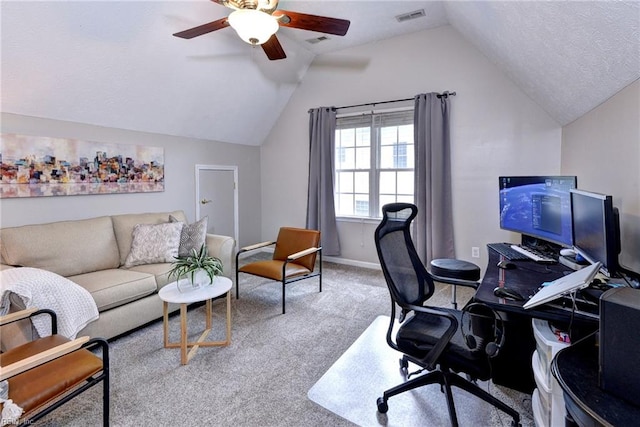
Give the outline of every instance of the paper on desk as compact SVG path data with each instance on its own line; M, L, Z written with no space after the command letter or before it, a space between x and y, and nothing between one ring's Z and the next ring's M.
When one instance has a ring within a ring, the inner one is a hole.
M591 282L601 267L601 263L598 262L568 275L562 277L554 281L543 287L528 301L523 306L524 309L532 308L553 300L572 291L587 287Z

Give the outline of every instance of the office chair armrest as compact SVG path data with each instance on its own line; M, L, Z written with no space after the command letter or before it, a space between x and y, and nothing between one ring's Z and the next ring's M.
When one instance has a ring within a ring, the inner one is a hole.
M420 360L429 371L435 369L437 362L456 332L458 328L458 320L454 315L448 312L429 307L410 305L407 308L414 310L416 312L420 312L445 318L449 320L450 324L444 334L439 338L437 342L424 358Z
M295 253L290 255L287 257L287 261L293 261L300 258L313 253L320 251L323 247L312 247Z
M267 242L263 242L247 246L240 249L238 253L240 253L253 250L272 245L276 243L275 241L265 241Z
M479 282L453 278L441 276L436 275L428 271L428 273L434 281L447 284L465 286L473 288L473 289L477 289L479 285Z
M85 336L54 347L6 366L2 367L0 375L0 381L7 379L57 358L76 350L82 347L83 344L89 341L89 336Z

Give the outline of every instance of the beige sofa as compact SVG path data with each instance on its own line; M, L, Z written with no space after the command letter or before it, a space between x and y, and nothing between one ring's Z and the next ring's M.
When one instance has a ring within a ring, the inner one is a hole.
M169 283L168 274L170 263L136 265L128 268L123 267L132 244L132 232L136 224L157 224L169 222L169 215L186 223L184 211L162 213L127 214L0 229L0 269L23 266L44 269L58 274L67 278L88 290L95 301L99 312L99 319L87 325L77 336L88 335L94 337L111 338L162 317L162 303L158 296L159 289ZM211 255L219 258L223 263L225 276L232 278L235 244L232 237L206 234L206 244ZM16 303L15 294L11 303Z

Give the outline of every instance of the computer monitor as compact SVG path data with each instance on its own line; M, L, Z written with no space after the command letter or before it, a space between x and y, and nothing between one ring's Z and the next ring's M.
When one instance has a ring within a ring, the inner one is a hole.
M618 255L620 251L620 242L619 221L617 209L613 207L612 196L579 190L572 190L571 195L574 251L592 264L598 262L602 264L600 271L610 277L614 276L619 272Z
M571 247L573 243L570 190L577 188L577 176L500 176L499 180L500 196L500 228L564 246Z

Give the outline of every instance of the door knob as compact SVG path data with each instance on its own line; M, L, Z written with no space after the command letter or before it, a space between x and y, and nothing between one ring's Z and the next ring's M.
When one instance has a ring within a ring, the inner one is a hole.
M199 202L204 205L205 204L211 203L212 201L213 200L209 200L204 198Z

